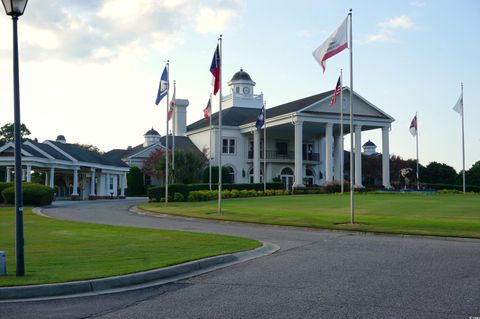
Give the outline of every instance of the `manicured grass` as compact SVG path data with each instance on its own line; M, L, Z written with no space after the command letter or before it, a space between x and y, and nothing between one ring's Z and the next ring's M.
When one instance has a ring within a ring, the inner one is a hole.
M329 195L304 195L229 199L223 201L223 215L217 214L217 201L199 202L171 203L166 209L163 203L152 203L143 205L139 208L158 213L187 216L211 219L247 222L278 225L286 225L344 230L351 230L392 233L445 236L480 238L480 195L476 194L429 195L411 194L355 194L355 225L350 225L350 197L348 193L343 195L339 194Z
M256 248L261 245L258 241L237 237L198 233L111 226L62 221L38 216L27 209L24 216L25 232L25 277L15 277L15 225L13 208L0 208L0 251L6 251L8 276L0 277L0 286L9 286L70 281L105 277L158 268L206 257Z

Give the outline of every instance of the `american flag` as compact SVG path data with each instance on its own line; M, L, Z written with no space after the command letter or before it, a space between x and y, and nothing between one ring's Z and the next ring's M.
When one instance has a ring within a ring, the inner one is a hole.
M341 92L341 83L340 76L337 82L336 87L334 91L333 95L330 102L330 105L334 105L336 102L336 98Z
M208 120L210 118L211 114L211 95L208 101L208 104L207 105L203 111L204 115L204 119Z

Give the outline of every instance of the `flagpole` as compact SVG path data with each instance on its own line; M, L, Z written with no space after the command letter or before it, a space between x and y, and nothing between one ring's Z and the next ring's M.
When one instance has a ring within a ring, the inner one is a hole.
M265 194L266 190L266 175L267 177L266 168L266 146L267 139L266 141L266 131L267 127L266 120L266 101L264 101L264 106L263 104L264 110L264 140L263 144L264 158L263 177L264 191Z
M212 156L212 150L211 152L212 146L212 119L211 104L212 94L210 93L209 103L210 105L209 124L209 190L212 190L212 168L211 164Z
M176 122L175 124L176 118L175 110L176 106L176 101L174 101L172 113L173 111L172 118L172 183L174 183L175 171L175 138ZM174 80L174 91L176 91L176 80Z
M415 116L416 126L416 163L416 170L417 190L419 190L420 189L419 184L419 160L418 143L418 126L419 128L418 121L417 111Z
M343 127L343 69L341 69L340 72L340 131L341 143L342 149L341 147L340 162L340 174L341 192L343 195L344 191L344 185L343 181L344 177L344 148Z
M169 122L168 115L168 110L170 105L169 100L169 73L170 75L169 68L169 60L167 60L167 66L166 64L167 70L167 98L166 119L166 128L165 145L166 145L165 158L165 206L168 206L168 184L169 166L168 143Z
M463 166L463 193L467 192L466 191L465 180L465 151L464 132L464 112L463 93L463 81L461 84L461 97L462 123L462 156L463 156L462 160Z
M350 204L351 220L351 224L355 224L354 215L354 181L355 171L353 163L354 140L353 135L354 130L353 127L353 52L352 29L352 10L351 8L349 14L350 22L350 30L349 34L350 50L350 141L351 145L350 150Z
M220 70L219 75L219 115L218 119L219 131L218 146L219 144L218 151L219 156L218 159L218 165L219 163L218 172L218 213L222 215L222 156L222 148L221 150L222 144L222 64L223 60L222 53L222 35L220 35L218 40L219 44L219 66Z

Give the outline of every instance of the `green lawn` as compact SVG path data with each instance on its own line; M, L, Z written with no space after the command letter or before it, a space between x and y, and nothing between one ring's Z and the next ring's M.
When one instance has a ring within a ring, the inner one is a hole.
M0 286L8 286L60 282L96 278L130 273L162 267L211 256L252 249L261 245L258 241L237 237L197 233L124 227L62 221L37 216L27 209L24 216L25 232L25 277L15 277L15 225L13 208L0 208L0 251L6 251L8 276L0 278Z
M298 226L344 230L351 230L392 233L445 236L480 238L480 195L476 194L429 195L409 194L355 194L355 225L350 225L350 195L347 193L330 195L306 195L229 199L223 201L223 215L217 214L217 201L199 202L171 203L166 209L163 203L152 203L139 206L143 209L158 213L213 219L260 223L265 224Z

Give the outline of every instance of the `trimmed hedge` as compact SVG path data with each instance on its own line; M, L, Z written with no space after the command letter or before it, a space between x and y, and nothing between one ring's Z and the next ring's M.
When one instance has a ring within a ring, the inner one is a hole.
M0 194L1 194L3 190L7 188L12 187L14 186L14 182L0 182Z
M195 191L205 190L209 190L209 184L173 184L168 186L168 193L169 197L174 197L175 193L183 194L183 197L188 199L190 192ZM263 191L264 183L246 183L244 184L222 184L222 189L225 190L239 190L237 191L248 190ZM156 187L152 187L148 189L147 194L150 201L160 202L161 198L165 198L165 186L158 186ZM270 182L265 184L267 189L284 189L283 183L274 182ZM212 189L218 189L218 184L212 184Z
M54 198L54 190L50 187L35 183L23 183L23 204L31 206L43 206L51 204ZM15 204L15 189L13 185L9 187L4 189L1 194L7 204Z
M276 189L266 190L266 192L253 190L239 190L233 189L231 190L222 190L222 199L237 198L241 198L263 196L272 196L289 195L289 191L281 189ZM188 197L188 201L204 201L213 200L218 198L218 190L201 190L199 191L193 191L189 193Z
M425 183L421 183L421 186L425 186L427 188L438 190L457 190L462 191L464 186L460 185L445 184ZM469 192L480 192L480 186L474 185L466 185L466 191Z

